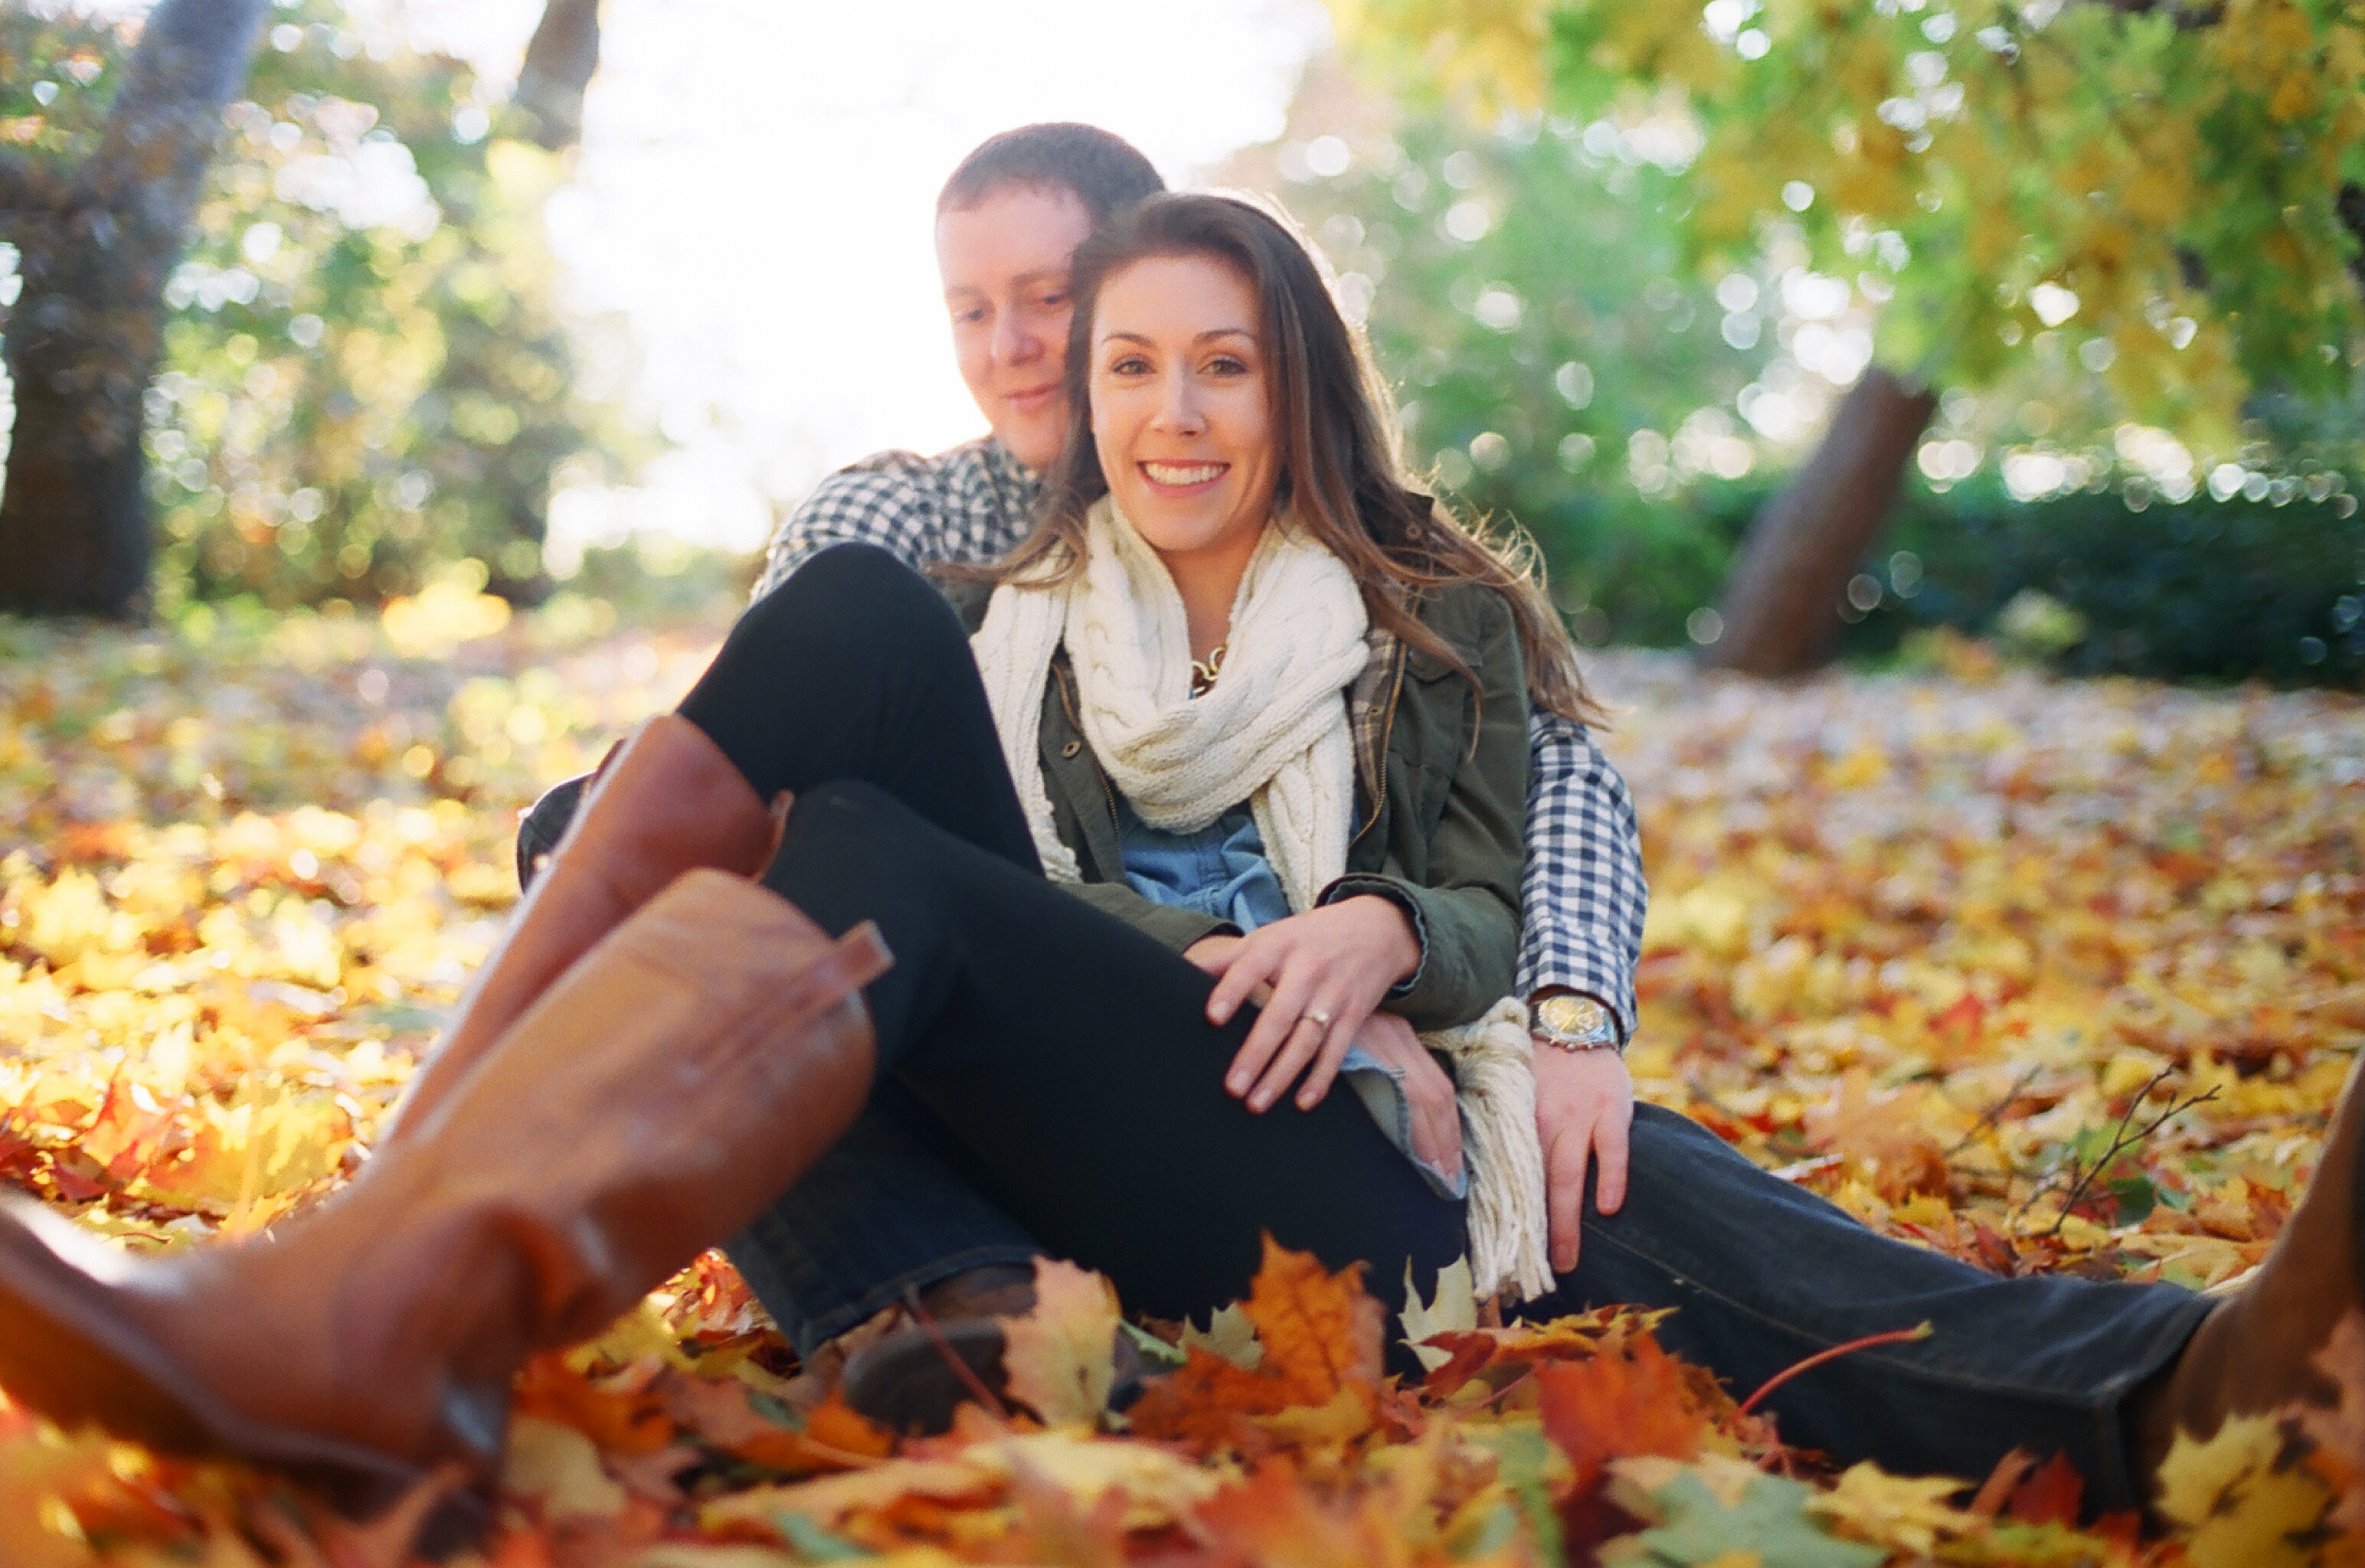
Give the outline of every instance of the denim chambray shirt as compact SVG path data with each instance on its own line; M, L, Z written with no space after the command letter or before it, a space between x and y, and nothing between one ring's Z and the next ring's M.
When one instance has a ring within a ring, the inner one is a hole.
M1146 823L1121 794L1116 801L1122 857L1127 882L1142 897L1164 905L1185 908L1229 921L1245 934L1289 915L1286 895L1265 852L1251 810L1243 802L1193 834L1169 832ZM1381 1066L1356 1045L1342 1058L1339 1077L1356 1092L1381 1129L1441 1196L1466 1197L1466 1166L1450 1181L1412 1153L1408 1103L1401 1090L1401 1070Z

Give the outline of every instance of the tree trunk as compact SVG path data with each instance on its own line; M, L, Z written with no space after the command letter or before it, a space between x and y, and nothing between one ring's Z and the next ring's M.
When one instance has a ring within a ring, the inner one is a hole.
M1825 437L1797 477L1758 515L1726 586L1721 636L1701 652L1704 663L1754 674L1781 676L1810 670L1828 661L1842 624L1839 612L1847 584L1885 523L1918 442L1936 409L1935 395L1913 389L1883 369L1868 369L1836 409Z
M143 394L161 360L163 286L178 259L226 106L243 82L269 0L163 0L150 15L111 110L99 148L42 211L6 214L7 237L19 245L23 291L6 326L5 353L17 404L5 494L0 494L0 610L132 619L145 613L152 544L144 485Z
M554 151L574 144L580 137L584 97L597 68L600 52L599 0L550 0L528 44L512 102L533 115L536 141Z

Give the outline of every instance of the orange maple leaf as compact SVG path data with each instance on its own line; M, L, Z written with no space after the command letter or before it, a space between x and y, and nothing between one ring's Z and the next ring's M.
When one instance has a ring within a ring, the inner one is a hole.
M1609 1351L1586 1360L1549 1361L1536 1367L1541 1421L1545 1434L1571 1460L1575 1490L1582 1495L1597 1485L1610 1459L1646 1456L1687 1460L1698 1454L1709 1420L1696 1400L1685 1364L1664 1352L1651 1336L1638 1336L1621 1351Z
M622 1454L645 1454L662 1449L674 1439L674 1424L656 1397L647 1392L620 1393L601 1387L571 1368L559 1354L545 1354L532 1361L518 1380L513 1408L516 1415L539 1417L579 1430L601 1450Z
M1383 1305L1363 1292L1360 1262L1333 1275L1314 1255L1283 1249L1268 1234L1263 1238L1263 1260L1244 1308L1266 1352L1259 1372L1286 1384L1293 1404L1323 1406L1351 1384L1376 1385L1382 1377L1384 1317Z
M112 1079L96 1117L79 1140L80 1148L118 1182L127 1181L152 1161L175 1122L174 1111L156 1103L150 1092L118 1075Z
M1184 1443L1201 1454L1228 1448L1251 1454L1269 1450L1277 1439L1314 1435L1284 1428L1261 1429L1256 1421L1295 1408L1324 1409L1331 1417L1315 1424L1323 1437L1337 1438L1345 1411L1331 1411L1334 1402L1361 1401L1362 1427L1376 1418L1384 1328L1384 1308L1362 1290L1360 1263L1333 1275L1314 1256L1282 1248L1267 1235L1262 1263L1243 1309L1257 1330L1264 1355L1253 1372L1193 1345L1182 1367L1156 1381L1126 1414L1133 1430L1147 1437Z
M1139 1435L1160 1440L1180 1442L1201 1455L1227 1448L1261 1449L1265 1440L1249 1417L1277 1413L1293 1403L1288 1386L1278 1379L1241 1368L1199 1347L1190 1348L1183 1366L1152 1382L1126 1414L1129 1427Z
M1387 1557L1352 1518L1326 1508L1285 1459L1262 1465L1244 1482L1228 1487L1197 1509L1196 1522L1226 1559L1255 1563L1285 1562L1304 1568L1367 1568Z

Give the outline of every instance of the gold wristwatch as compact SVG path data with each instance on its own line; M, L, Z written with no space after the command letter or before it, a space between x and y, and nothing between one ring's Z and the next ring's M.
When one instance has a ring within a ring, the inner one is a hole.
M1608 1011L1592 998L1570 992L1556 992L1533 1005L1531 1033L1552 1045L1570 1052L1618 1047L1615 1022Z

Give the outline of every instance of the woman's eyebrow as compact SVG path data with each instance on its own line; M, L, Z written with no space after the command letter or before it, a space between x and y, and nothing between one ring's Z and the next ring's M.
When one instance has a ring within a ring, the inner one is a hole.
M1193 342L1204 342L1213 339L1233 336L1243 337L1254 342L1256 333L1246 329L1238 327L1221 327L1202 331L1194 336ZM1100 342L1122 341L1147 346L1155 346L1154 340L1146 334L1113 329L1103 333Z

